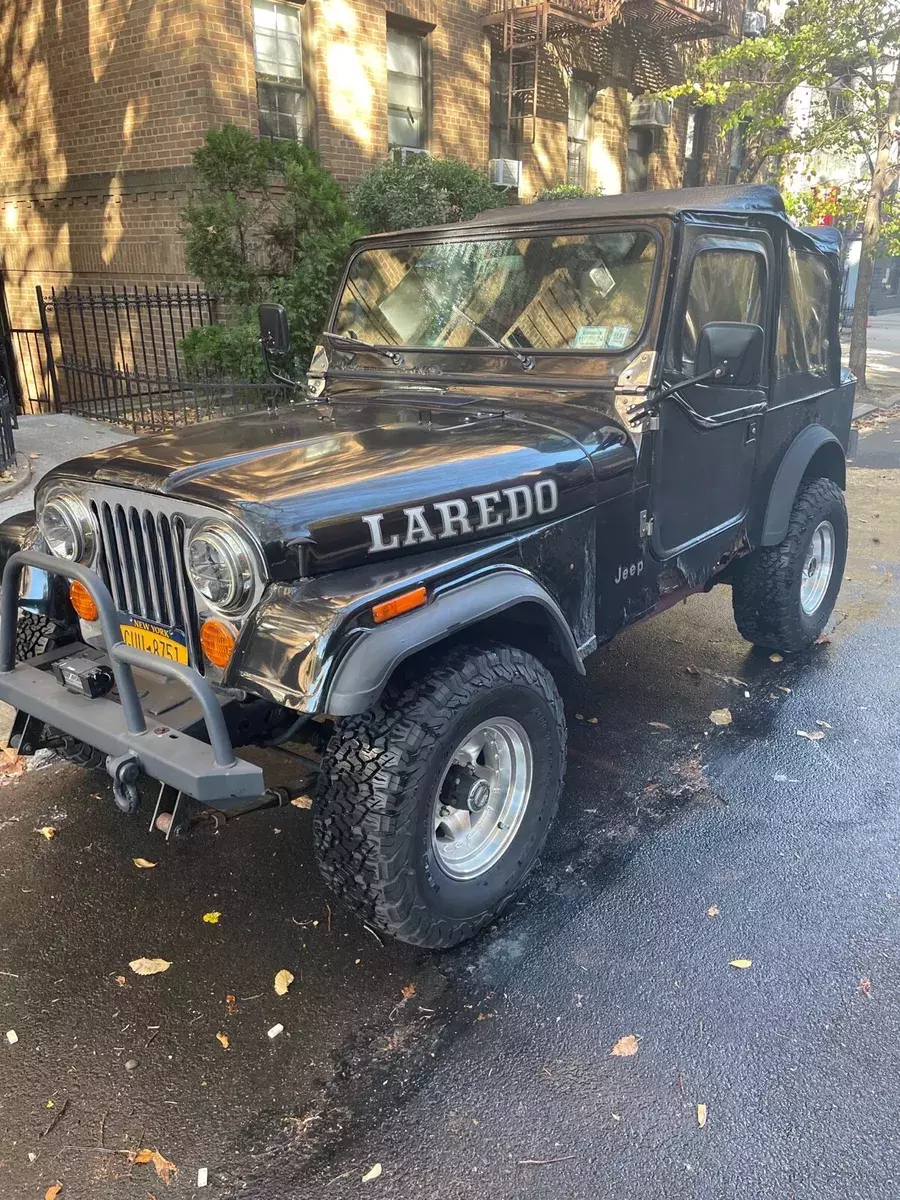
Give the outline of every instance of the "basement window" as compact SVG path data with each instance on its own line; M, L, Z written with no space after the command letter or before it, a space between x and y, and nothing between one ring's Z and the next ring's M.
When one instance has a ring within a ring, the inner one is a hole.
M307 93L304 75L301 13L297 5L271 0L253 0L253 27L259 115L260 137L299 141L306 141L308 122Z

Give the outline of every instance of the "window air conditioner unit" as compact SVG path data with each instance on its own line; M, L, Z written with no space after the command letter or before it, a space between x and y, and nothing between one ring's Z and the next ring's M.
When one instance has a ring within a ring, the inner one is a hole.
M751 38L761 36L765 31L767 22L766 13L758 11L745 11L743 15L743 33L745 37Z
M631 102L630 113L630 127L642 127L665 128L671 124L672 108L672 100L665 100L637 98Z
M425 149L419 148L400 146L394 146L391 151L391 156L394 162L401 163L405 163L414 157L429 156L429 151Z
M489 166L489 177L491 183L508 188L518 188L521 182L522 164L519 160L504 158L490 159Z

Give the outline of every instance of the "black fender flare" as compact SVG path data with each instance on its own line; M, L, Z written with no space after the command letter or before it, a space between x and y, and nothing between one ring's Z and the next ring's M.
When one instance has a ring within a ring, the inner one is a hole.
M413 654L439 642L465 628L523 603L535 603L545 611L559 639L566 660L581 674L585 673L581 655L568 622L556 601L534 577L517 567L504 567L486 573L473 580L439 590L427 605L406 615L365 631L351 643L334 670L326 691L322 711L335 717L363 712L376 702L396 667Z
M778 468L770 492L759 543L764 546L778 545L786 536L791 512L798 489L812 459L825 446L831 447L834 453L839 455L845 471L845 451L837 437L821 425L810 425L803 429L791 443ZM843 487L845 482L845 473L837 482Z

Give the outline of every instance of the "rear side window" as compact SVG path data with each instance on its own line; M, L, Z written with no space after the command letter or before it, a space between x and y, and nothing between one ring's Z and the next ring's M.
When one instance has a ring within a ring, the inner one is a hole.
M826 263L819 255L789 248L786 257L786 267L781 302L776 360L776 375L780 377L796 374L825 375L828 369L828 323L831 301L832 282Z
M681 340L681 366L683 370L692 371L700 332L707 323L726 321L762 324L764 256L754 251L721 248L702 251L696 256L692 268Z

